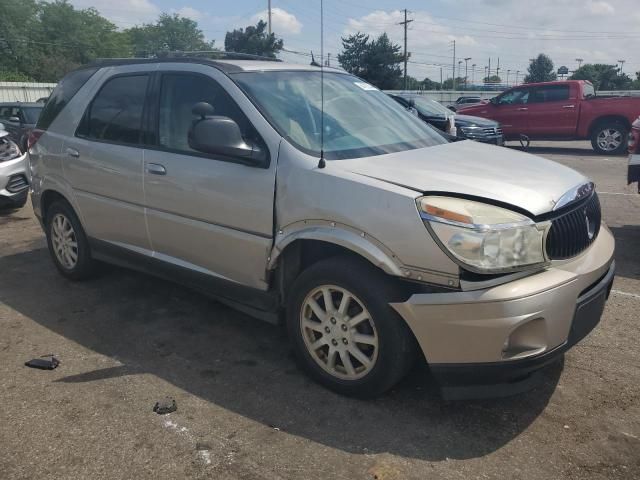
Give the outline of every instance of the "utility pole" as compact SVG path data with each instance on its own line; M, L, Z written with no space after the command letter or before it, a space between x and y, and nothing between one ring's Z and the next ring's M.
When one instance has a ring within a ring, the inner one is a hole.
M488 77L489 77L488 73L488 69L489 67L487 66L483 67L485 68L485 78L483 82L485 85L488 81Z
M272 32L272 17L271 0L268 0L268 32L270 36Z
M326 66L329 67L330 67L330 63L331 53L328 53L327 56Z
M465 59L464 57L465 65L465 89L469 88L468 87L468 61L471 60L471 57L466 57Z
M440 90L443 90L443 70L441 66L440 69Z
M404 21L398 23L404 26L404 90L407 90L407 63L408 59L407 44L407 28L409 23L413 22L413 20L407 20L407 9L404 9Z
M489 56L488 68L487 83L491 82L490 81L491 73L491 59Z
M578 64L578 69L582 68L581 67L581 63L582 65L583 59L581 58L576 58L575 60Z
M519 70L516 71L516 76L515 85L517 86L518 84Z
M497 65L496 72L496 76L499 77L500 64L500 60L498 56Z
M476 84L475 83L475 75L476 63L472 64L472 85Z
M623 67L623 66L626 61L627 60L621 59L617 61L620 63L619 75L622 75Z
M456 63L456 43L454 39L453 42L453 59L452 66L453 70L452 83L452 91L455 91L456 75L456 71L455 67Z
M510 71L508 68L507 72L506 83L508 89L509 83L509 77Z

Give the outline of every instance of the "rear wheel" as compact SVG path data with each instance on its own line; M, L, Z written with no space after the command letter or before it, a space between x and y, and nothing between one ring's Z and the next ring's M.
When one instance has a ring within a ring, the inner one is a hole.
M302 366L316 381L341 394L362 397L374 397L389 389L403 377L414 362L416 349L415 340L401 317L389 305L389 301L400 300L391 279L365 262L348 257L335 257L318 263L303 272L294 283L288 304L287 325L297 358Z
M627 146L627 138L629 130L623 123L615 121L607 121L601 123L595 127L592 133L591 140L592 146L595 151L601 154L615 155L625 153Z
M81 280L87 278L95 272L95 263L91 257L88 241L79 220L71 207L66 202L58 201L50 206L47 212L46 223L46 234L49 251L55 265L62 275L72 280Z

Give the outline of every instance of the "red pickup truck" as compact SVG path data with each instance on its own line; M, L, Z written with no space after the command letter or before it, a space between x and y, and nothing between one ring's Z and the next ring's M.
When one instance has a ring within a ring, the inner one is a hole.
M505 91L488 102L459 109L459 113L489 118L500 122L506 139L519 139L523 135L533 140L569 140L586 139L590 140L595 151L604 154L623 154L627 147L627 137L632 123L640 114L640 97L626 97L596 96L594 88L590 82L582 80L564 81L524 84Z
M629 164L628 169L628 184L634 183L638 183L638 193L640 193L640 116L632 125L632 129L628 141Z

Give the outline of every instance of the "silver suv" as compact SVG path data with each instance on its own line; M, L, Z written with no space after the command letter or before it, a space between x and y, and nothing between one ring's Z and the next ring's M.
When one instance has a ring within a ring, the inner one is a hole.
M460 385L508 384L515 389L525 385L531 373L555 359L592 330L601 317L613 276L614 239L601 220L600 204L592 183L579 173L550 161L523 153L469 141L450 143L378 89L342 71L319 68L275 62L170 58L159 60L126 60L101 63L72 72L58 85L45 107L30 141L33 207L44 228L53 261L63 276L77 281L93 273L96 259L126 265L184 283L270 321L284 321L300 365L317 381L341 393L366 397L383 393L399 381L418 358L426 360L435 378L451 393Z

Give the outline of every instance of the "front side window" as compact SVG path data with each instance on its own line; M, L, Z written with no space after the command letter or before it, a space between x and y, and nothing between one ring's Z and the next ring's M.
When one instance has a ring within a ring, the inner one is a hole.
M562 85L558 86L553 86L541 87L537 88L530 102L541 103L546 102L563 101L569 99L570 90L568 85Z
M143 109L145 101L148 81L148 75L133 75L112 78L105 83L91 104L84 120L84 124L81 128L83 135L91 139L128 144L141 144L141 133Z
M268 71L264 72L244 72L230 75L280 134L287 139L297 148L311 155L318 156L322 147L326 160L363 157L426 147L446 143L445 139L383 92L361 80L348 74L324 72L324 118L322 114L321 89L321 73L317 71Z
M261 143L257 133L235 102L223 88L211 78L202 75L192 74L164 74L162 78L158 122L158 142L160 146L172 150L183 152L196 152L189 146L188 134L193 122L199 118L192 113L194 105L200 102L210 103L214 110L214 115L225 116L234 120L240 128L242 136L247 140L252 142Z
M529 97L529 89L518 89L507 92L498 98L498 104L502 105L523 104L528 103Z

